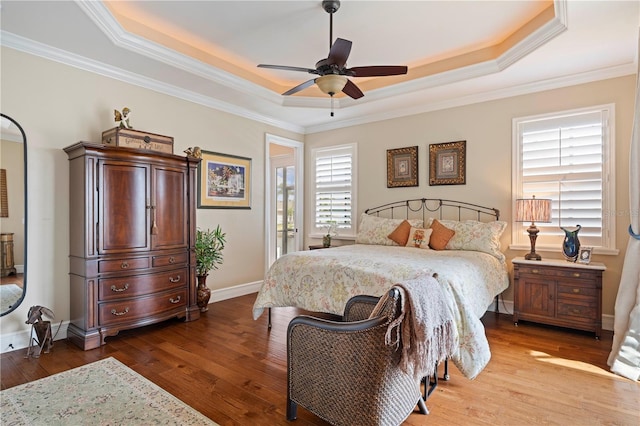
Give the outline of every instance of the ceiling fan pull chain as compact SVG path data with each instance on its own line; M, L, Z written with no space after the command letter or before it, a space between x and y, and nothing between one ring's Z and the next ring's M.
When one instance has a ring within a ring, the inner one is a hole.
M334 117L334 99L333 95L330 95L331 101L331 109L330 116L333 117Z

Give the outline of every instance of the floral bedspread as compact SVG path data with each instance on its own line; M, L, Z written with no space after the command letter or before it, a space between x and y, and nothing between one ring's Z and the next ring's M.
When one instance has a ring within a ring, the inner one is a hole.
M460 371L471 380L485 367L490 358L490 352L480 317L484 314L496 295L508 287L509 282L505 263L488 254L474 251L449 250L439 251L405 247L356 244L329 249L295 252L282 257L273 264L266 276L253 308L253 319L259 318L265 308L294 306L313 312L324 312L342 315L347 301L353 296L362 294L366 295L381 296L396 283L415 278L424 271L438 274L437 278L450 296L448 302L456 320L459 349L451 358Z

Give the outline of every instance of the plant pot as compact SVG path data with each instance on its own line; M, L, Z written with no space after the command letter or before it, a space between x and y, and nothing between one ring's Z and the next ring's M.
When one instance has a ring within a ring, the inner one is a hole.
M198 285L197 286L197 304L201 312L206 312L208 309L208 305L211 295L211 291L206 285L206 280L209 275L204 275L200 276L197 276Z

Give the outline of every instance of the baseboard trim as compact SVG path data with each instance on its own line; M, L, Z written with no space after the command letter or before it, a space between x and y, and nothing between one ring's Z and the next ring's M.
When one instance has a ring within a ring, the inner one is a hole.
M221 301L254 293L259 291L263 281L257 281L255 282L247 283L221 289L213 290L210 303ZM29 347L29 340L30 328L26 330L4 334L0 334L0 353L8 352ZM53 333L57 333L55 340L67 339L67 328L70 322L64 321L60 326L60 330L57 331L58 324L51 325L54 327ZM513 313L513 301L501 299L499 305L499 312L509 315ZM614 315L602 315L602 329L612 331L614 323ZM495 312L495 304L494 301L486 311Z
M26 348L29 346L31 327L28 328L28 329L12 333L0 334L0 353L3 353ZM55 337L55 341L65 339L67 338L67 328L69 324L69 321L64 321L61 323L52 323L52 333Z

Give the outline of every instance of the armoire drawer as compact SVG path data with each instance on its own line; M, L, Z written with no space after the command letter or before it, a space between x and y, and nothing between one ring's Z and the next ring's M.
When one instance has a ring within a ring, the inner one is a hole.
M98 311L100 326L107 326L130 322L172 311L180 307L186 307L187 301L187 288L165 292L144 297L134 298L128 300L100 303Z
M116 278L100 279L98 285L98 301L112 300L143 295L167 290L184 286L187 284L187 268L179 269L160 273L137 275Z
M153 256L152 263L152 267L175 266L180 266L187 263L188 258L186 252L180 253L169 255Z
M138 257L136 258L128 258L113 260L102 260L98 262L98 273L115 272L123 272L135 270L146 269L150 267L149 257Z

